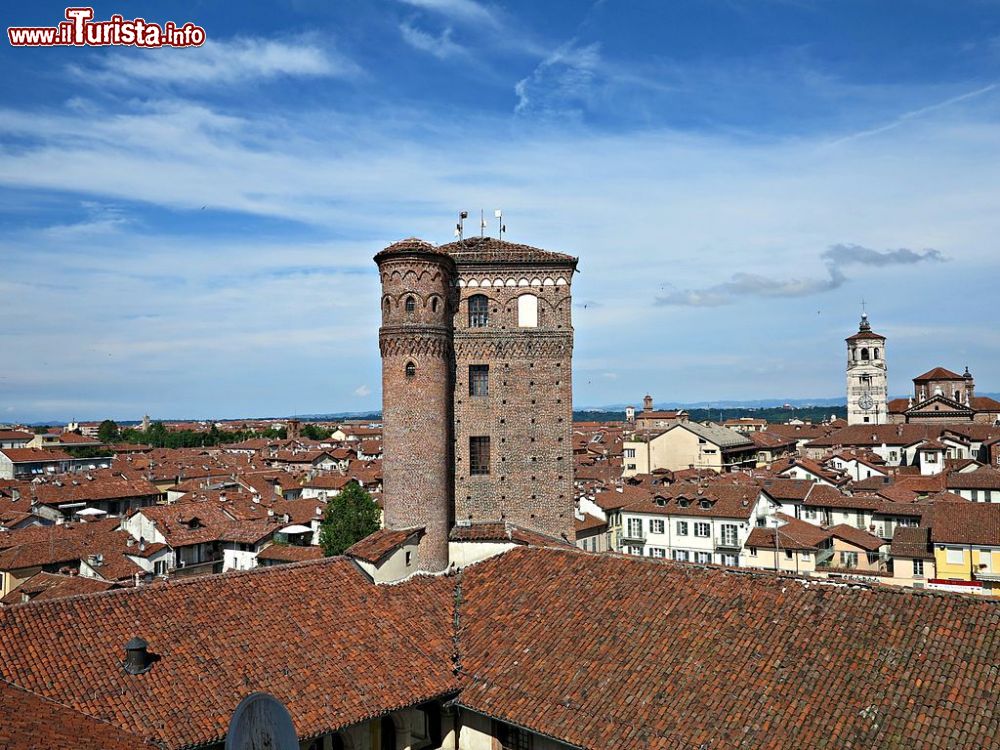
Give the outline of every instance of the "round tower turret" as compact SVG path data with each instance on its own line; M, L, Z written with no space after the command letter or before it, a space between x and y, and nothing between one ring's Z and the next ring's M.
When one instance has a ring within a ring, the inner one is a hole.
M423 240L409 239L392 244L375 256L382 285L382 325L379 332L383 385L383 498L386 528L396 529L423 527L426 531L420 543L418 564L422 570L439 571L448 567L448 536L452 523L453 453L452 399L453 377L452 327L454 263L451 257Z

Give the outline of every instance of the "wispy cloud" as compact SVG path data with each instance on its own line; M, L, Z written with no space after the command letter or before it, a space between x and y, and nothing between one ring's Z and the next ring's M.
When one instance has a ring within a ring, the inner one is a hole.
M944 100L930 105L905 112L886 124L872 128L858 131L830 142L827 146L837 146L850 141L880 134L897 128L913 120L936 111L944 109L967 100L979 97L997 89L998 84L994 83Z
M407 5L429 11L435 12L457 21L478 22L485 22L495 26L498 22L495 12L485 5L474 0L399 0Z
M164 48L153 50L112 52L97 58L94 67L71 66L70 70L79 78L101 85L141 82L175 85L228 85L255 80L265 80L283 77L354 77L362 73L359 66L328 46L321 45L310 36L284 40L249 37L241 37L230 40L209 40L202 47L187 49Z
M439 59L445 59L466 54L466 49L460 45L452 41L452 27L446 27L438 37L419 29L406 22L400 24L400 31L405 42L414 48L427 53Z
M728 281L699 289L672 289L657 297L657 304L696 307L714 307L738 303L748 297L769 298L789 298L810 296L838 289L850 280L842 268L853 265L880 267L896 265L911 265L923 262L943 262L946 258L939 250L928 249L921 252L903 248L893 250L879 251L858 245L835 244L820 255L826 266L825 277L783 279L752 273L736 273Z
M514 112L520 114L563 114L577 112L586 105L591 97L601 63L600 44L596 42L579 47L576 40L571 40L554 51L538 64L531 74L515 83L515 93L518 99Z
M364 398L370 396L373 390L367 385L361 385L353 391L354 395Z

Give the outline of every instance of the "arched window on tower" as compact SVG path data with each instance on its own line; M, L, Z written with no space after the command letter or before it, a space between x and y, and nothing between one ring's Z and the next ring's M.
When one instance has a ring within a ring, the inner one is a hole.
M383 313L385 319L389 316L391 308L391 302L389 297L386 297L383 302Z
M518 327L538 327L538 297L532 294L524 294L518 297Z
M862 348L861 351L861 360L864 361L868 361L869 359L869 353L867 348Z
M879 359L879 351L878 347L873 349L872 358L875 359Z
M416 365L412 362L408 362L405 367L405 375L407 379L414 379L416 371Z
M405 303L405 310L407 314L411 314L415 311L416 303L414 296L407 296Z
M489 299L484 295L478 294L470 297L468 302L469 316L469 327L473 328L482 327L486 327L488 323L488 313Z
M438 308L439 299L436 296L431 298L431 308L432 312L437 312Z

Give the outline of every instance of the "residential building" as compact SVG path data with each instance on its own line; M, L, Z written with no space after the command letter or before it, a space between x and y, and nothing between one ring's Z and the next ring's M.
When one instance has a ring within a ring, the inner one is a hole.
M625 468L622 475L627 477L639 474L648 474L658 470L707 469L720 473L742 468L751 468L757 465L757 450L753 441L744 435L712 423L700 423L687 421L678 423L664 430L637 431L623 444Z

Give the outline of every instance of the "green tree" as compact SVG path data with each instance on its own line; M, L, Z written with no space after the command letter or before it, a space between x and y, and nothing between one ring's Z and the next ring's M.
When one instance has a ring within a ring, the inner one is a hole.
M328 501L323 521L320 526L319 542L326 556L341 555L347 548L380 528L380 515L378 507L368 492L355 482L350 482L341 492Z
M109 444L118 442L120 435L119 427L115 421L107 419L101 422L98 429L98 438L102 443Z
M158 421L151 424L149 428L145 433L145 442L156 447L168 447L169 433L163 422Z

